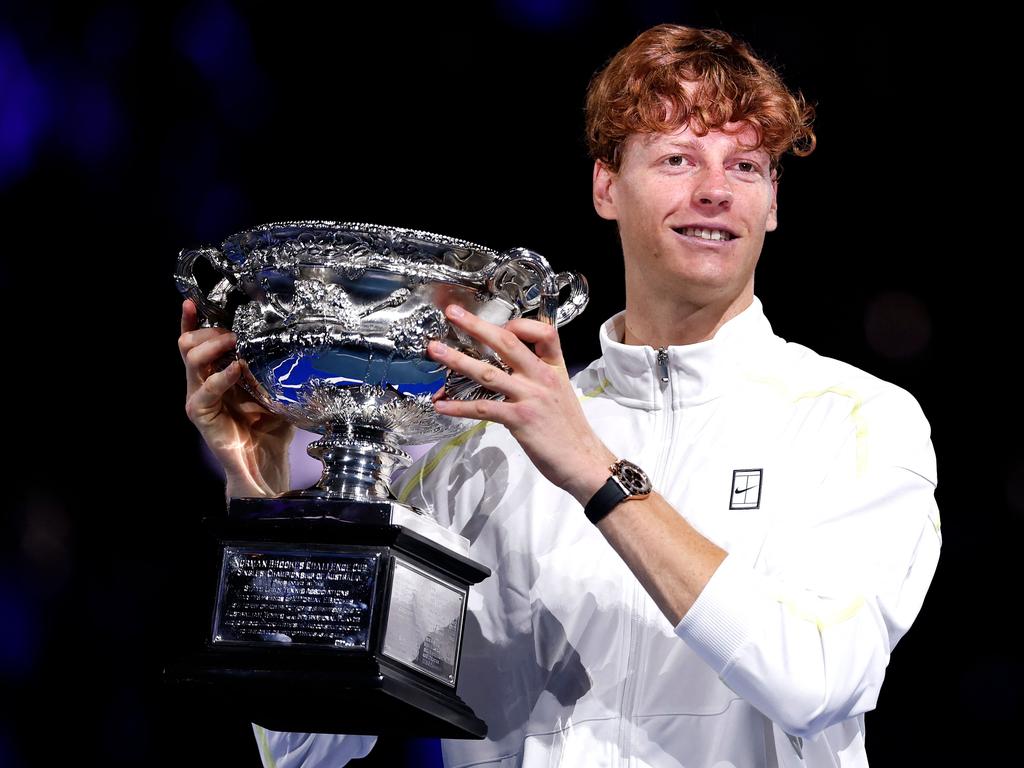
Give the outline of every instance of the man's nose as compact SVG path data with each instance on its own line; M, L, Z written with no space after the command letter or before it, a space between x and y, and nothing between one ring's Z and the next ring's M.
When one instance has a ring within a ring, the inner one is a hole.
M706 168L699 172L693 194L694 202L702 206L729 207L733 198L731 185L723 168Z

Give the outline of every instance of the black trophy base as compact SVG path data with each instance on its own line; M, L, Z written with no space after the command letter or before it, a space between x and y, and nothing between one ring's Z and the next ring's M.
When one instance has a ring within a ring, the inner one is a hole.
M164 678L181 706L215 707L218 711L239 714L272 731L477 739L486 737L487 725L452 691L442 691L385 659L363 655L327 661L322 654L286 654L235 650L210 649L164 670Z
M209 517L206 521L216 544L216 581L210 634L196 653L163 670L172 695L181 705L205 711L211 705L274 731L481 739L488 728L456 694L458 666L469 587L489 575L490 570L445 544L450 532L411 509L392 501L373 502L296 498L256 499L232 499L226 516Z

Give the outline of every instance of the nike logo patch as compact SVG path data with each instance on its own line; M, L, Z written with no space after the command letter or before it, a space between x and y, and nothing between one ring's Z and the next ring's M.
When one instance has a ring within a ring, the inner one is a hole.
M759 509L763 477L763 469L759 468L733 470L729 510Z

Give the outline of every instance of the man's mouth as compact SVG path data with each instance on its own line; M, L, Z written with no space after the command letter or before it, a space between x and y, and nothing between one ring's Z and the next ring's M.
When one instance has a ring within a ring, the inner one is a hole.
M673 229L679 234L700 239L712 241L727 241L735 239L738 237L728 230L722 229L717 229L693 227L681 227Z

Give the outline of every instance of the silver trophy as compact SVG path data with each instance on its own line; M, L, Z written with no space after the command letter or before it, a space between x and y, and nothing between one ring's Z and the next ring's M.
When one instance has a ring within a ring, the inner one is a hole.
M431 396L443 383L448 399L501 397L427 357L427 343L434 339L507 370L499 356L447 322L443 309L452 302L497 325L527 315L560 327L580 313L588 301L587 282L579 273L555 273L544 257L523 247L502 252L444 235L372 224L310 221L272 223L235 234L216 248L184 249L179 255L175 277L179 290L197 305L201 325L231 328L238 337L235 353L242 367L241 385L264 407L321 436L306 451L325 465L318 483L274 498L233 498L224 515L206 520L217 542L217 582L211 631L202 652L166 671L178 689L225 694L244 706L247 718L274 730L483 738L487 728L455 694L468 587L490 573L469 557L468 541L395 497L391 474L411 461L402 444L421 444L460 433L475 422L437 414ZM210 290L201 289L197 267L209 273Z

